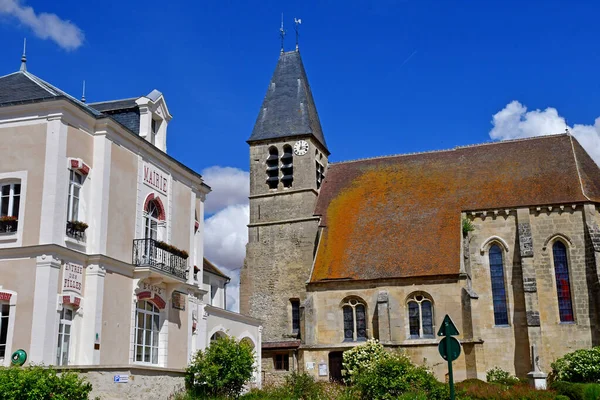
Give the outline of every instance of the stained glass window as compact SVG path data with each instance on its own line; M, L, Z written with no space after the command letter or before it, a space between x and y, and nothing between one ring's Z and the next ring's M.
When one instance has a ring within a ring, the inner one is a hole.
M418 294L409 298L408 303L409 327L409 336L411 339L430 338L434 338L433 319L433 309L431 301L422 294Z
M502 251L498 245L492 245L489 251L489 257L492 293L495 325L508 325L508 311L507 307L505 283Z
M553 244L553 253L558 302L560 321L563 322L574 322L570 287L570 282L566 247L562 242L558 241Z
M365 305L356 299L351 299L346 301L342 308L343 312L344 332L344 341L362 341L367 339L367 318Z
M348 305L343 307L344 329L344 341L353 341L354 337L354 325L353 308Z

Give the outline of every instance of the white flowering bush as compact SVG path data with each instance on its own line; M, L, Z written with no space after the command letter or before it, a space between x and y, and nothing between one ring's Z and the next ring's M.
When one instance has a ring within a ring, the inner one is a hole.
M379 341L375 339L368 339L365 343L343 353L343 368L342 373L345 384L352 384L359 371L365 371L373 368L373 366L382 361L389 359L390 355Z
M600 346L589 349L584 349L569 353L555 361L551 364L553 376L555 380L577 383L600 383Z

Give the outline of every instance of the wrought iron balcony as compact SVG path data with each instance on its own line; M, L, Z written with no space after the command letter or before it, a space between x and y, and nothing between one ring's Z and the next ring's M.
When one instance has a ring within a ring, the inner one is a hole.
M186 280L188 271L187 262L187 258L173 252L164 248L166 244L153 239L148 238L144 239L135 239L133 242L133 264L137 266L147 266L170 274L176 277Z

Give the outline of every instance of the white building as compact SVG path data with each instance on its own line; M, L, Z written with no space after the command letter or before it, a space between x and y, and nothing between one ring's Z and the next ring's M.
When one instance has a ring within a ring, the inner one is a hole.
M108 393L111 389L113 374L95 375L93 371L105 370L129 376L145 376L146 385L156 384L156 393L181 382L181 372L194 352L207 346L211 337L219 332L250 341L258 350L261 345L261 328L258 320L225 310L225 285L229 278L203 258L203 230L204 200L210 189L201 176L166 153L167 128L172 117L162 94L156 89L146 96L87 105L26 71L24 58L20 71L0 77L0 270L0 365L9 365L11 353L20 348L28 353L28 363L41 363L86 371L93 384ZM126 396L132 385L119 385L121 397ZM165 383L165 374L174 379Z

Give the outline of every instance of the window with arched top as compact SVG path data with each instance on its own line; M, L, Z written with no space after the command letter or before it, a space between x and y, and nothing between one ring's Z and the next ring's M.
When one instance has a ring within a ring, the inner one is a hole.
M367 339L366 318L366 309L365 305L361 300L354 298L349 298L342 304L343 318L344 341L363 341Z
M293 158L292 147L289 145L285 145L283 148L284 153L281 158L281 168L282 176L281 180L284 187L288 188L292 187L293 179Z
M503 256L503 251L497 244L493 244L489 250L489 258L491 282L494 316L495 325L509 325L508 313L504 271Z
M141 300L137 302L136 309L136 326L135 349L135 361L140 362L154 364L158 364L158 355L160 324L160 311L157 306L148 301Z
M266 170L267 176L266 183L270 189L277 189L279 181L279 153L276 147L273 146L269 148L269 156L266 162Z
M434 337L433 320L433 307L431 299L420 293L412 295L408 298L407 302L409 321L409 335L411 339L432 338Z
M560 322L574 322L570 283L569 269L566 245L562 241L558 240L552 245L556 285Z

